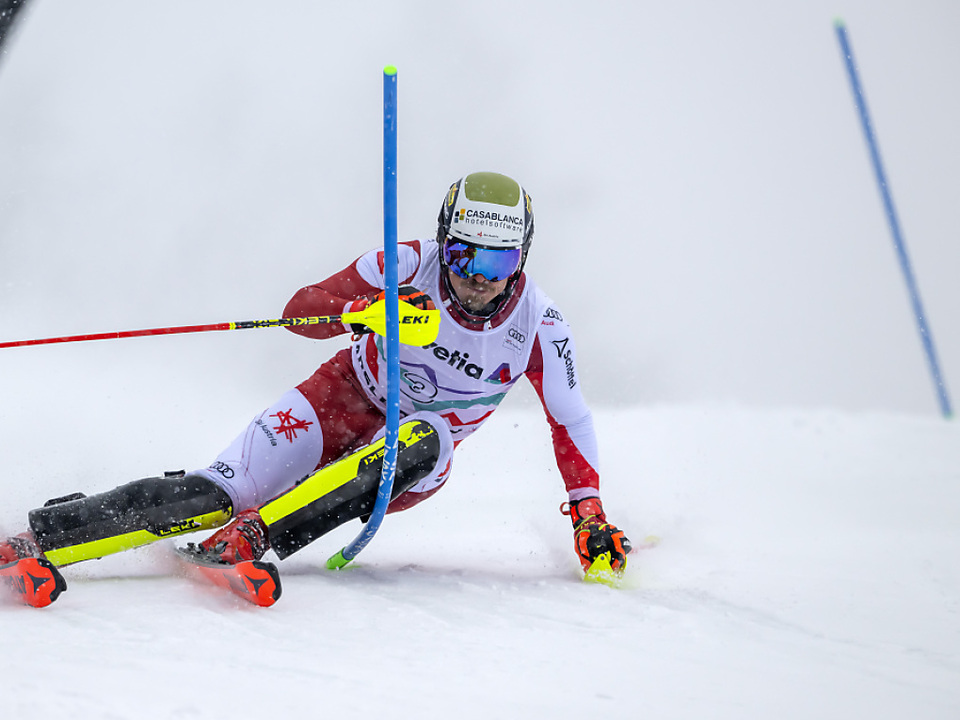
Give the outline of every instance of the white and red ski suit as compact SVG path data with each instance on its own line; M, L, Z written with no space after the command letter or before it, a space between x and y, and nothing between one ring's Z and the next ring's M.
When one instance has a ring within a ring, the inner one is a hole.
M390 512L411 507L437 491L449 475L453 448L477 430L524 374L529 379L542 402L550 426L557 463L571 501L599 495L598 454L592 415L582 396L576 368L576 350L569 327L553 303L524 272L517 281L509 299L493 317L475 324L457 310L442 280L437 241L427 240L399 244L399 284L412 286L431 296L441 313L439 337L427 347L400 345L401 416L422 413L446 429L440 461L434 473L392 501ZM236 510L258 505L288 489L308 473L371 441L383 429L385 408L384 337L371 333L356 337L349 348L339 351L310 377L254 419L245 432L207 468L200 471L230 493ZM384 288L383 251L372 250L332 277L299 290L286 306L284 317L335 315L347 311L356 299L373 297ZM318 340L349 332L345 326L328 324L289 328L293 332Z

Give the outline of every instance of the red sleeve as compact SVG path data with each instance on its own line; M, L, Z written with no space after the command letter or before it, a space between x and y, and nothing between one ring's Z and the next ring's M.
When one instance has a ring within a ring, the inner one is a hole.
M285 307L283 317L304 317L338 315L344 312L347 305L353 301L362 298L371 299L381 291L367 282L360 276L355 262L343 270L320 282L298 290ZM348 332L341 323L329 323L319 325L297 326L286 328L297 334L314 339L325 339Z
M542 353L539 336L537 336L525 374L529 379L542 403L550 427L557 464L568 493L578 490L592 490L597 492L591 494L599 495L599 473L579 449L570 428L558 421L550 410L544 393L543 382L544 378ZM592 424L587 428L581 428L582 423L577 423L575 434L581 434L585 430L592 434Z

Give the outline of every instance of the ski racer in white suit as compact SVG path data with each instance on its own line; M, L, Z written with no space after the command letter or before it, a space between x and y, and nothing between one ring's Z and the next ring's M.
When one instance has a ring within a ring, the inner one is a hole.
M606 520L600 497L597 444L592 416L581 394L573 337L561 312L523 270L535 230L531 198L517 182L501 174L481 172L468 175L451 185L441 205L436 238L399 244L400 299L441 311L437 341L425 347L401 345L401 416L423 420L435 428L439 443L428 468L394 494L388 512L408 509L438 491L450 475L454 448L488 419L510 390L525 374L541 399L552 433L555 456L569 498L560 508L573 521L576 552L585 570L603 553L609 553L613 570L623 569L631 545L622 532ZM353 343L322 365L314 374L256 417L242 434L207 467L171 480L150 478L92 498L84 498L31 512L31 528L41 549L56 563L57 552L70 561L92 557L77 550L71 555L57 547L68 543L89 539L100 554L108 544L117 505L170 504L170 496L209 498L210 491L218 494L217 504L233 520L201 544L204 549L225 562L258 559L271 545L271 531L257 509L292 489L307 475L370 443L383 432L386 394L383 338L363 326L326 325L290 326L291 331L318 340L353 331ZM371 250L334 276L299 290L285 307L284 318L334 315L367 307L384 289L383 251ZM360 514L338 513L322 531ZM275 541L273 547L282 558L293 549L282 550ZM149 483L150 494L136 483ZM315 540L315 529L303 542Z

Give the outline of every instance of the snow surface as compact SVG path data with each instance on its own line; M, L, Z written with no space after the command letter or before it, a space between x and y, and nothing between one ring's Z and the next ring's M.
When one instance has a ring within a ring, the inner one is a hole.
M623 589L580 583L567 520L555 510L564 497L540 411L518 405L503 410L458 453L455 476L433 501L390 518L354 565L338 573L324 570L324 560L355 534L358 524L339 529L281 564L285 592L276 607L261 610L178 577L166 547L156 546L64 569L70 590L47 610L5 605L0 612L0 687L5 688L5 717L133 718L138 717L349 717L722 718L953 720L960 715L960 430L955 424L906 416L718 407L664 407L602 411L597 417L604 455L605 501L611 518L637 540L656 532L663 544L632 556ZM30 489L42 501L42 482Z

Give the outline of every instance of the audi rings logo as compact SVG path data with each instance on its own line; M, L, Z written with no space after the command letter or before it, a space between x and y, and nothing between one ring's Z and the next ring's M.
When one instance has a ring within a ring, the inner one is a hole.
M209 466L210 469L218 473L226 479L232 479L235 475L233 468L221 461L217 461Z
M522 356L524 352L524 346L526 338L526 334L516 325L511 325L506 332L506 336L503 341L503 347L509 348L518 356Z

